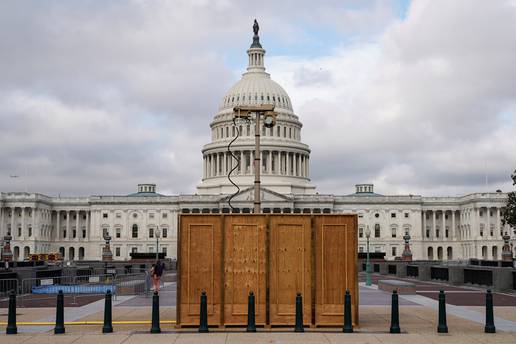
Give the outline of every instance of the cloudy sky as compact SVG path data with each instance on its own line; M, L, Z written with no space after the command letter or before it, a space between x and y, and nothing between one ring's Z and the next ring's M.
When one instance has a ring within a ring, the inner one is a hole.
M209 125L226 90L239 79L247 64L246 50L251 42L253 18L259 19L261 43L267 51L266 68L291 96L295 111L303 123L302 140L311 146L311 176L320 193L350 194L355 183L374 182L378 193L391 194L453 195L513 188L509 177L516 165L516 0L358 1L241 1L233 0L138 1L4 1L0 2L0 191L29 191L55 195L127 194L134 191L138 182L156 182L162 194L194 193L202 172L201 146L210 141Z

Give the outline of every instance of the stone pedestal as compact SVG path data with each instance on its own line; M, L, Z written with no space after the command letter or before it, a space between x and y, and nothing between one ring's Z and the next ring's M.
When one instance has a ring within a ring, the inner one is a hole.
M506 232L505 235L502 237L504 241L504 245L502 249L502 261L508 261L512 262L513 260L513 255L509 241L510 237Z
M4 246L3 248L1 257L2 261L6 262L10 262L13 261L13 255L10 246L10 242L12 239L12 238L8 233L5 237L4 235Z
M107 244L103 247L102 254L102 260L105 261L111 261L113 260L113 256L111 251L110 248L109 244Z
M402 261L406 261L408 262L412 261L412 253L410 249L409 240L410 240L410 236L407 231L403 238L405 242L404 250L402 254Z

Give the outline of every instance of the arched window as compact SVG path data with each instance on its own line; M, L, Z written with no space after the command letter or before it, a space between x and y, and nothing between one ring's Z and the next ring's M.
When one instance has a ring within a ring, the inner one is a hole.
M137 224L133 224L132 229L132 238L138 238L138 226Z

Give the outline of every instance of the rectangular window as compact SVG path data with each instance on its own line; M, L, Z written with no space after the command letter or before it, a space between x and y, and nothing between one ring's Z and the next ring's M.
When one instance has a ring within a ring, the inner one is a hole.
M391 218L396 218L396 213L391 213Z
M117 228L115 234L116 238L120 238L121 236L121 229L119 228Z
M121 218L121 214L120 213L116 213L116 218Z
M363 236L363 228L359 228L359 233L358 231L359 237L360 238L364 237Z
M166 213L162 213L162 218L167 218L168 216L168 214Z
M379 238L380 236L380 226L381 225L377 224L375 226L375 238Z
M121 252L120 247L116 247L115 250L115 254L118 258L120 256Z
M108 234L108 228L103 228L103 237L107 236Z
M154 230L153 228L149 228L149 238L154 238Z
M429 238L430 236L430 230L428 229L426 229L426 238Z
M363 218L364 217L362 213L359 213L358 216L359 218Z
M410 217L409 216L409 213L405 213L404 216L406 218Z
M396 238L396 228L392 228L391 231L392 233L391 234L392 238Z
M149 216L150 219L153 219L154 217L154 213L150 213Z
M392 247L391 250L392 256L396 256L397 252L397 247Z
M67 234L67 231L65 230L63 230L63 238L66 238Z
M362 246L359 247L359 252L363 253L364 251L364 247Z
M167 255L167 247L162 247L162 252L166 258Z
M76 238L77 231L75 230L77 229L73 229L72 235L74 239L75 238Z
M84 228L82 231L82 238L86 238L86 231Z
M107 213L103 213L103 218L108 218L108 214Z
M137 253L137 247L132 247L131 252L133 253Z
M162 238L167 238L168 234L167 228L162 228Z
M436 236L438 239L439 235L439 231L440 233L439 229L436 229Z

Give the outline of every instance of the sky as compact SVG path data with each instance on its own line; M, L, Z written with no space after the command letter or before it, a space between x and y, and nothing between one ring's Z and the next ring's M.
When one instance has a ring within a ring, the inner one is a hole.
M356 183L375 183L375 191L382 194L416 194L426 196L452 196L480 192L514 189L510 177L516 163L516 0L437 0L393 1L384 0L272 1L202 0L168 1L23 1L0 1L0 192L27 191L50 195L75 196L135 193L137 183L155 183L162 194L193 194L202 177L202 146L210 141L210 124L226 91L240 78L247 64L246 51L252 40L252 24L255 17L260 22L260 40L267 53L264 61L268 72L290 95L295 112L303 124L302 141L311 146L311 178L319 193L350 194Z

